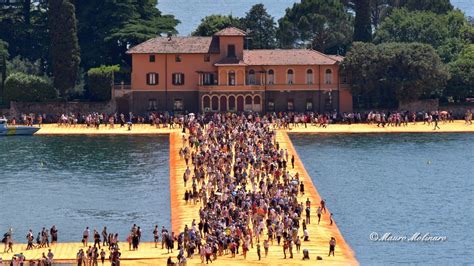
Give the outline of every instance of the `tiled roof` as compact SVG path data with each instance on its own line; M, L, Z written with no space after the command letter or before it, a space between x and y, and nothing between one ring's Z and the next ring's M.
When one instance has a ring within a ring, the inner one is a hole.
M344 57L339 55L327 55L330 57L339 62L342 62L344 59Z
M248 65L332 65L338 63L335 59L322 53L313 50L303 49L277 49L273 50L244 50L244 62Z
M237 28L233 27L228 27L214 34L216 36L245 36L246 34L245 32Z
M133 47L126 52L129 54L135 54L162 53L170 53L168 54L177 53L218 53L219 51L217 39L212 37L178 37L174 36L170 38L166 37L157 37L144 42Z
M241 60L237 58L224 58L219 61L215 63L215 66L232 65L237 65L244 66L246 65L243 60Z

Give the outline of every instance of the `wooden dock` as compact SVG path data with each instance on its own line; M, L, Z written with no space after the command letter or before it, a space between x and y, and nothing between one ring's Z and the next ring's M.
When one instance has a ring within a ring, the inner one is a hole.
M302 261L302 253L297 253L294 247L294 259L283 259L283 247L275 244L270 246L268 257L265 259L262 244L262 258L259 262L257 255L256 247L250 249L245 260L240 254L235 259L228 256L219 257L213 264L230 266L245 265L270 265L275 266L328 264L335 265L359 265L352 250L345 241L336 224L329 225L329 211L323 216L319 225L317 223L316 206L318 206L321 199L310 177L306 171L288 136L286 131L278 130L276 139L282 149L287 149L290 155L295 155L295 168L290 170L291 175L298 172L305 185L306 195L298 197L300 201L304 203L308 197L312 203L311 223L307 226L310 234L310 241L303 241L301 250L308 248L311 260ZM170 165L170 187L172 230L176 233L184 229L186 223L189 227L194 219L199 222L199 203L195 205L191 203L185 204L184 197L185 190L192 187L184 187L183 174L186 168L185 160L179 157L179 151L183 144L182 135L179 130L157 130L156 133L169 133ZM160 245L157 249L153 243L141 243L138 251L128 251L128 243L120 242L122 257L122 265L166 265L166 260L170 255L176 262L177 251L171 254L167 254L166 250L162 250ZM55 261L73 263L77 252L82 247L82 243L58 243L51 248L55 256ZM14 248L14 254L23 252L27 259L40 259L44 251L46 255L48 250L44 248L25 251L26 244L17 244ZM330 237L335 237L337 241L335 256L328 257ZM202 265L199 256L195 254L194 259L188 260L188 265ZM13 253L4 254L0 251L0 256L4 261L10 259ZM317 256L322 257L323 261L316 261Z

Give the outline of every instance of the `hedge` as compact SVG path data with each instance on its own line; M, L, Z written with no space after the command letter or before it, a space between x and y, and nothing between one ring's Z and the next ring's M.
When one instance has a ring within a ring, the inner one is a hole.
M57 99L58 95L57 90L55 90L50 81L45 78L38 76L30 75L22 73L13 73L6 78L5 85L5 98L7 101L30 102L39 102Z
M106 101L111 99L111 91L113 86L114 80L114 72L119 71L119 65L115 65L113 66L103 66L96 68L91 68L87 73L87 77L89 97L91 100L102 101Z

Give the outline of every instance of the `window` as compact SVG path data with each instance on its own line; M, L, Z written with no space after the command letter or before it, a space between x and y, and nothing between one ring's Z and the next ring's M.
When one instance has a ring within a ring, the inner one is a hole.
M203 81L204 85L213 85L214 83L214 74L212 73L204 73L203 76Z
M229 104L229 109L230 111L234 111L236 108L236 100L234 96L229 96L228 100Z
M155 62L155 55L149 55L149 62Z
M275 105L274 101L273 99L269 99L268 102L267 107L268 111L274 111Z
M204 55L204 62L210 62L210 60L211 56L209 54L205 54L207 55Z
M149 99L148 101L149 105L148 106L148 110L151 111L157 110L157 100L155 99Z
M218 111L219 109L219 98L217 96L213 96L211 101L211 105L212 111Z
M158 73L147 73L146 76L146 81L147 85L157 85L159 82L159 78Z
M294 82L294 71L291 69L290 68L287 72L287 83L289 84L293 84Z
M236 57L235 46L236 45L228 45L228 57L232 57L234 58Z
M253 100L251 96L246 96L245 100L245 104L248 105L252 105Z
M172 81L173 85L183 85L185 81L184 80L184 74L182 73L173 73L172 76Z
M288 111L293 111L294 109L294 101L293 99L289 99L287 103L287 107Z
M307 84L313 84L313 71L312 69L308 69L306 75L307 73L307 79L306 77Z
M253 69L249 71L248 78L248 84L250 85L254 85L256 84L256 80L255 69L254 71Z
M327 69L325 72L325 84L332 84L332 73L331 69Z
M254 105L260 105L261 103L261 99L259 95L256 95L254 98Z
M306 111L311 111L313 110L313 106L312 99L307 99L306 104Z
M210 99L210 97L208 96L204 96L203 99L203 107L204 111L209 111L211 106Z
M235 86L236 84L236 76L234 71L230 71L228 74L228 85L231 86Z
M184 103L182 99L174 99L174 110L177 111L183 111L184 109Z
M274 70L272 69L271 68L268 72L268 81L267 83L271 85L274 84L275 80Z
M182 60L180 55L176 55L175 57L175 61L177 62L181 62Z

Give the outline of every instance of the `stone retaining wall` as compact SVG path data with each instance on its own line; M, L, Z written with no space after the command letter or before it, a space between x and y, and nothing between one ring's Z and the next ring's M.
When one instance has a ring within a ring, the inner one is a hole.
M11 102L10 108L6 113L6 110L2 110L3 114L9 117L19 117L23 113L39 113L43 114L54 115L66 113L86 113L95 112L108 113L108 114L116 112L116 105L115 101L110 101L108 102L49 102L39 103L17 102Z

